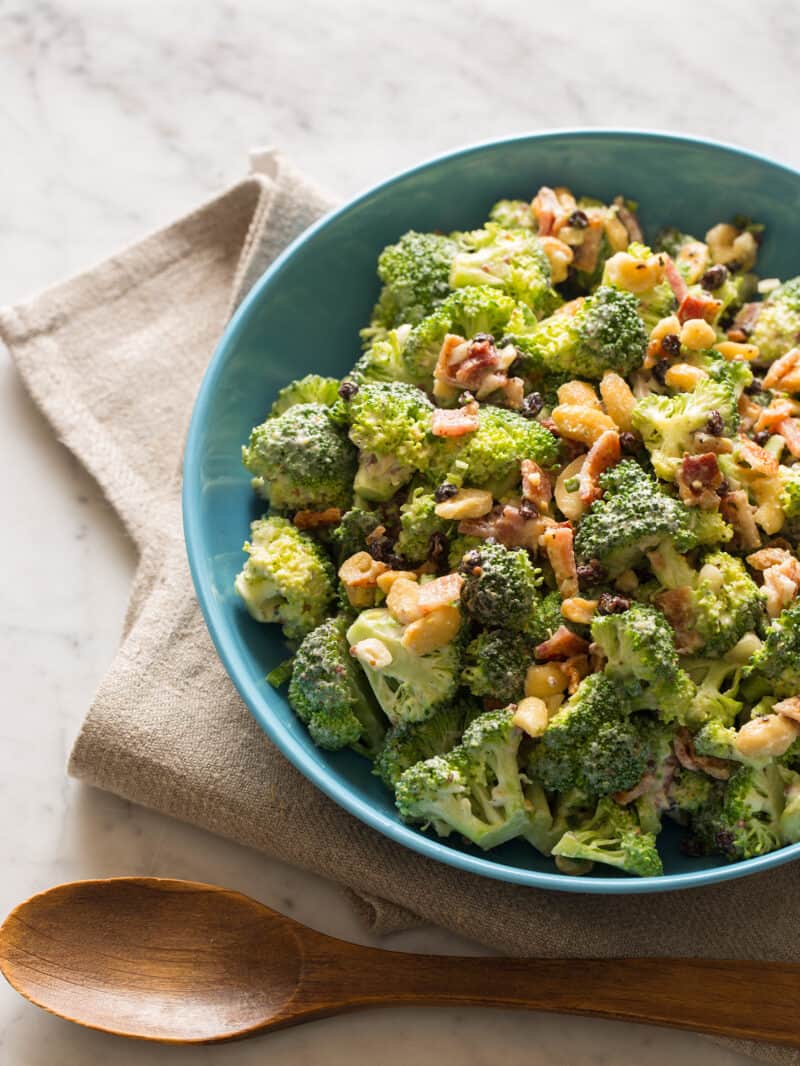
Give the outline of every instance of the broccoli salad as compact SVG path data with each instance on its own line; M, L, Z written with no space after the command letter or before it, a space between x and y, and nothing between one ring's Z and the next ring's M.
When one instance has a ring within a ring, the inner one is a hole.
M342 381L311 374L285 387L242 451L265 514L253 524L236 590L254 619L281 626L294 655L267 680L288 684L288 700L315 743L326 750L352 749L371 761L406 823L489 850L516 838L552 859L560 872L578 876L600 863L640 877L663 873L657 838L667 818L682 826L686 853L744 860L800 840L800 279L756 278L762 227L742 217L716 224L701 237L668 228L647 245L632 202L619 197L609 204L543 186L531 201L500 200L477 231L405 234L379 256L380 296L362 336L363 352Z

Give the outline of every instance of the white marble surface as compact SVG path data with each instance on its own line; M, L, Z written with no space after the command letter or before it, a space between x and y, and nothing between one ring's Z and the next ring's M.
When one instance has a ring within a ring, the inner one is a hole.
M543 126L619 125L675 128L731 140L800 164L797 115L777 105L795 96L800 10L782 0L746 5L675 0L657 7L636 2L553 5L505 0L502 5L421 0L314 0L304 3L205 0L0 0L0 302L12 302L104 256L239 176L251 145L274 142L342 197L425 156L467 141ZM87 701L114 653L134 561L132 550L92 481L51 436L0 352L0 559L0 913L36 890L66 879L135 872L196 878L238 888L337 936L365 939L337 889L265 858L70 782L63 773L66 756ZM385 1012L335 1019L237 1046L184 1050L128 1044L72 1027L26 1005L4 985L0 989L0 1062L15 1066L198 1063L216 1066L318 1062L435 1063L446 1057L467 1066L493 1062L585 1066L597 1064L666 1066L676 1060L726 1066L748 1061L689 1035L595 1021L463 1011ZM450 936L427 930L394 938L393 946L435 951L466 949Z

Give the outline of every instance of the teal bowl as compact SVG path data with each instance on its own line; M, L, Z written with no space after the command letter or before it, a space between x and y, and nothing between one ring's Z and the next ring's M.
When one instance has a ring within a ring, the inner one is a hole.
M223 664L259 725L290 761L342 808L401 845L467 872L538 888L589 893L643 893L706 885L774 867L800 856L800 844L740 863L718 865L714 859L682 856L679 827L668 826L662 837L665 877L638 879L610 872L579 879L562 875L529 845L512 842L487 854L402 824L387 791L370 772L370 763L351 752L328 753L316 748L280 693L267 685L264 675L288 654L278 628L253 622L233 593L233 580L242 563L241 544L258 509L239 453L252 425L262 420L278 389L292 379L312 371L340 377L353 365L360 351L358 331L368 318L378 290L375 268L379 250L407 230L447 230L477 227L500 197L529 198L541 184L563 184L606 201L621 192L638 201L648 235L667 223L701 235L711 224L742 212L767 225L759 266L762 276L800 274L800 255L795 244L800 203L800 173L766 159L730 146L675 135L631 131L579 130L531 134L465 148L434 159L378 185L322 219L297 239L263 275L227 326L201 385L187 441L184 466L183 503L187 551L198 599Z

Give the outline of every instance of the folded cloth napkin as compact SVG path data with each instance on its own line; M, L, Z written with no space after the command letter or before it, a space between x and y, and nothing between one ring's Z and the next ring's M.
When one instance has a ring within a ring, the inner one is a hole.
M664 955L789 960L800 959L800 866L792 863L766 874L699 890L644 896L595 896L539 891L482 879L433 862L388 840L345 813L300 775L266 739L244 706L215 654L192 588L181 533L179 457L192 403L201 377L228 314L284 246L332 204L275 152L257 154L251 175L193 213L84 274L0 314L0 331L28 388L62 440L94 475L139 548L140 558L119 652L93 703L70 757L69 772L87 783L229 837L342 883L373 930L390 931L429 921L504 952L519 955L589 957ZM800 1052L733 1041L729 1045L767 1061L800 1065Z

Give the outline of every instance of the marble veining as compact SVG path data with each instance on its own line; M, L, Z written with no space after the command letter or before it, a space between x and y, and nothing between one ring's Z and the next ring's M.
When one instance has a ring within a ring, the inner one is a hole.
M0 302L11 303L113 252L240 176L252 145L274 143L341 197L417 160L462 143L545 126L610 125L670 128L727 139L800 165L797 113L780 102L794 100L800 49L800 8L783 0L741 5L674 0L654 15L650 4L588 0L560 7L513 0L497 5L472 0L307 0L302 4L232 0L0 0ZM66 756L86 705L116 648L135 553L92 480L53 438L0 351L0 499L5 501L0 531L0 849L0 913L36 890L65 879L135 872L188 877L235 887L332 934L370 942L336 887L231 844L70 782L63 773ZM228 1048L158 1049L77 1030L26 1005L4 985L0 989L0 1061L15 1066L70 1066L204 1063L208 1066L330 1062L434 1063L446 1058L470 1066L498 1062L569 1066L689 1063L730 1066L750 1061L689 1035L595 1021L477 1011L380 1012L330 1020ZM440 931L422 930L394 937L391 947L437 952L474 950Z

